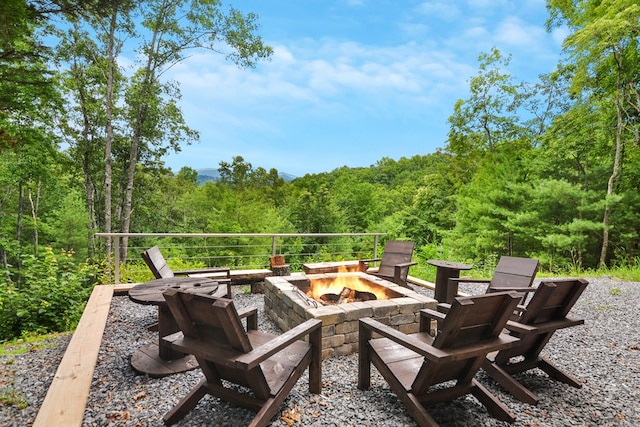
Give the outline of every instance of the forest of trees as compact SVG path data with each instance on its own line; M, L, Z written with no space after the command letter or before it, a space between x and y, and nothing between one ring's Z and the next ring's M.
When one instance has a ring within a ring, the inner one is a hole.
M640 222L640 6L636 0L547 1L550 28L565 24L570 32L564 43L565 55L555 71L534 82L516 82L509 73L509 54L495 50L480 54L478 72L469 82L468 98L457 100L449 119L450 128L447 146L438 152L398 159L383 158L368 168L342 168L285 182L277 173L246 163L241 154L220 165L221 180L199 184L195 169L170 170L162 162L164 154L198 140L198 132L188 127L181 111L179 83L163 79L163 72L195 49L213 50L243 68L252 67L273 53L259 35L258 16L227 8L212 0L84 0L4 0L0 6L3 28L0 38L0 267L4 273L0 289L0 339L48 322L46 329L67 329L79 312L67 303L85 298L91 286L99 281L111 250L108 241L95 239L95 232L191 232L206 233L385 232L389 238L413 240L424 251L441 254L452 260L484 264L502 255L537 257L544 270L557 273L639 264ZM136 42L139 62L135 70L123 70L117 61L125 42ZM41 307L35 314L26 305Z

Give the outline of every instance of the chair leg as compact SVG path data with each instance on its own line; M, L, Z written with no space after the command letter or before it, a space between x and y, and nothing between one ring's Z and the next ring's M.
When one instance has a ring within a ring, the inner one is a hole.
M199 383L168 412L163 417L165 425L169 426L174 424L180 420L197 405L198 402L207 394L206 383L206 379L203 378Z
M426 410L421 402L417 398L413 393L409 393L405 395L407 399L403 401L408 411L420 427L438 427L438 424L433 418Z
M481 368L492 378L507 391L520 401L532 405L537 405L539 400L538 396L531 392L495 363L493 363L489 360L485 360Z
M248 426L249 427L266 427L274 416L278 410L280 406L284 400L284 398L279 399L271 398L266 400L261 408Z
M371 365L370 356L370 349L368 343L372 338L372 334L370 330L360 325L359 330L359 341L358 348L359 346L358 361L358 388L361 390L368 390L370 387Z
M497 419L511 423L515 422L516 416L509 410L507 406L478 382L475 379L471 381L473 386L472 390L472 394L486 407L490 414Z
M578 380L572 376L562 371L550 362L546 357L542 357L538 365L538 367L546 373L550 377L556 380L567 384L576 388L581 388L582 384Z
M312 345L311 352L311 359L308 370L309 370L309 392L320 395L322 387L322 376L321 372L322 356L322 329L318 328L309 334L309 341Z

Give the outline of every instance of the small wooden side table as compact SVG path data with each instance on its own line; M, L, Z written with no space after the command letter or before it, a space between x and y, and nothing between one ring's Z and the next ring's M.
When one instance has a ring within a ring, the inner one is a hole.
M470 270L472 266L465 264L439 260L428 260L427 263L436 267L435 294L435 299L439 302L452 303L457 293L457 289L449 288L448 284L450 278L458 278L461 270Z

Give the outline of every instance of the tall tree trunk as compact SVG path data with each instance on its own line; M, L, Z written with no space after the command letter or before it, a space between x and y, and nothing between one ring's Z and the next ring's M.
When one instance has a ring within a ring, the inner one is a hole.
M88 216L87 232L88 242L88 254L89 258L93 258L95 254L95 234L98 230L98 225L96 220L95 203L95 189L92 184L89 171L87 165L85 165L85 176L84 183L86 195L86 205ZM86 154L85 156L85 162L86 160Z
M18 186L18 208L16 226L16 241L19 243L21 235L22 227L23 205L23 184L21 180Z
M28 191L28 196L31 208L32 220L33 221L34 233L33 241L34 247L34 253L37 254L38 250L38 232L37 215L39 203L41 182L38 182L37 190L36 195L36 200L34 203L31 190Z
M91 144L89 140L91 125L87 109L87 98L84 85L79 83L77 86L78 90L79 104L83 118L82 141L84 148L82 151L82 164L84 177L85 197L85 203L88 214L88 225L87 229L88 245L88 254L91 259L95 252L95 240L94 235L97 230L97 226L95 214L95 191L91 179Z
M132 198L134 186L135 171L137 165L139 145L142 136L142 132L147 116L146 98L155 79L154 73L155 61L155 57L158 48L157 43L159 36L159 31L160 23L155 28L150 45L152 48L148 54L144 78L141 83L142 86L140 91L136 113L135 122L133 126L133 133L129 155L129 160L127 178L122 216L122 233L129 233L132 208ZM128 237L124 236L122 240L121 249L121 261L126 263L128 248ZM162 15L157 18L162 21Z
M112 12L109 29L107 83L105 113L106 118L105 135L105 151L104 155L105 163L105 232L109 234L112 230L112 169L113 115L114 72L117 57L115 35L117 24L118 9L116 4ZM112 239L106 236L105 243L105 252L107 265L111 265Z
M599 263L599 269L606 267L609 239L609 221L611 209L610 203L614 190L614 183L619 174L620 162L623 147L622 136L622 132L624 125L623 113L621 104L624 102L620 81L620 71L619 69L617 84L616 106L617 122L616 131L615 152L612 173L608 181L605 207L603 219L603 230L602 245Z
M16 228L16 241L19 247L18 255L16 263L18 272L17 277L18 289L21 289L22 285L21 272L21 256L22 252L20 242L22 228L23 208L23 193L24 193L22 180L20 180L18 186L19 186L18 191L18 208Z

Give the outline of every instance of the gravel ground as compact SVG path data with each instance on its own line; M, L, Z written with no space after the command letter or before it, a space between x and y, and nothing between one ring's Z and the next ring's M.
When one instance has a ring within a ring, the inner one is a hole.
M518 378L542 399L537 406L530 406L514 400L481 372L476 377L504 402L519 417L513 426L640 426L640 283L594 278L572 312L587 319L585 325L557 332L543 353L583 381L584 387L576 389L554 381L538 370L523 374ZM136 305L126 297L114 297L84 418L83 426L161 426L163 414L196 384L202 376L199 370L158 379L137 375L130 368L129 359L136 348L158 338L145 328L156 320L156 307ZM278 427L303 426L412 426L416 425L381 376L372 368L372 388L366 392L357 389L357 354L322 361L323 390L321 395L309 394L305 373L270 424ZM0 426L26 426L32 424L70 337L61 336L47 341L48 346L19 355L0 355ZM177 426L245 426L253 417L253 413L207 396ZM510 424L492 419L472 396L433 406L429 411L442 426L506 426ZM260 330L280 332L262 310L262 294L248 295L237 293L233 296L238 306L255 306L259 307ZM26 402L26 408L18 409L17 401ZM430 296L431 291L415 288Z

